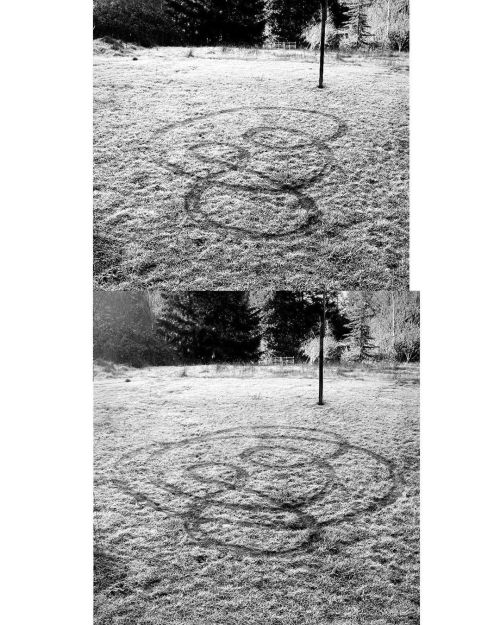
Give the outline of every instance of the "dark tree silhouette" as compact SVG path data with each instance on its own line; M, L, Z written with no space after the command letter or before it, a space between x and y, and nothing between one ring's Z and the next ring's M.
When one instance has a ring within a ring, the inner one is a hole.
M322 0L266 0L265 7L265 17L268 33L273 39L304 42L302 33L307 25L313 20L319 21L321 16ZM327 0L328 11L334 24L338 28L343 26L347 18L347 10L343 3L338 0Z
M94 37L109 36L147 46L156 45L209 45L232 44L259 44L262 40L264 28L264 0L254 0L250 2L246 0L94 0Z
M318 335L320 315L322 304L322 292L305 292L275 291L270 294L262 306L262 326L263 336L271 353L278 356L287 356L302 357L301 348L303 343L311 334ZM336 293L329 293L326 310L326 320L337 341L342 339L346 336L348 319L338 309Z
M250 307L248 293L237 291L193 291L162 294L164 301L163 309L157 322L160 333L175 350L182 362L186 364L226 362L248 362L258 359L260 340L259 321L258 312Z

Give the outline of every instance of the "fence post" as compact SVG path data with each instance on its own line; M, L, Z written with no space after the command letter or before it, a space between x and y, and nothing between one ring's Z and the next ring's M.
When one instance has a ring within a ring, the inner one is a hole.
M319 397L318 404L323 406L323 379L324 357L324 346L325 324L326 293L324 290L323 292L321 313L320 330L320 335L319 339L320 343L319 348Z
M326 31L327 11L328 11L327 4L327 0L321 0L322 7L321 26L320 54L319 86L318 87L323 89L324 58L325 52L325 35Z

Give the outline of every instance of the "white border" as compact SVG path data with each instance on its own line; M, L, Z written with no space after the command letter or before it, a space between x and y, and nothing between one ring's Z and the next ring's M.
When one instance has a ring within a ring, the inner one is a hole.
M0 620L7 624L87 625L92 623L92 451L92 289L92 84L92 3L54 1L11 3L2 8L2 125L2 224L1 265L3 269L2 309L2 409L2 567L3 580Z
M422 568L422 625L488 625L498 620L498 513L498 417L498 341L496 329L498 312L497 271L498 228L489 223L497 213L498 125L498 4L474 5L460 0L429 3L412 0L411 53L411 289L421 290L422 321L421 406L422 456Z

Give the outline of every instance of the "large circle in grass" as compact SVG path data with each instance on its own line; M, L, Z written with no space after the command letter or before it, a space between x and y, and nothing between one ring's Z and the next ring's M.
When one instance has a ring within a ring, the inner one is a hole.
M158 442L124 455L118 464L119 478L116 482L125 493L145 502L157 513L180 518L191 541L207 547L221 547L258 555L277 555L310 548L321 535L322 527L354 520L360 515L370 514L394 501L398 495L398 486L393 463L379 454L351 443L332 432L303 427L270 426L237 427L204 434L177 441Z
M177 140L183 139L185 144L189 144L188 139L192 136L195 142L204 141L222 141L238 139L243 137L254 129L267 128L281 129L287 132L296 134L300 133L309 137L309 141L321 141L326 142L333 141L347 132L347 125L337 111L331 110L318 110L285 106L244 106L234 108L218 110L193 116L184 120L165 125L155 132L153 139L166 140L173 138L175 142L170 142L171 147L175 147Z

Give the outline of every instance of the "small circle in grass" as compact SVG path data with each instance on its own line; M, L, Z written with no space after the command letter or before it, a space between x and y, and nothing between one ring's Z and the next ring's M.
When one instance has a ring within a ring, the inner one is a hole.
M244 450L240 456L244 460L262 466L271 468L282 467L297 467L310 463L312 458L311 454L307 453L291 447L281 446L275 446L258 445Z
M257 188L250 185L232 188L230 184L212 179L210 182L200 181L194 185L185 197L184 208L186 212L198 225L224 229L236 233L243 234L251 238L282 238L306 231L320 219L314 200L296 189L283 186L279 189Z
M198 481L210 484L214 484L223 485L230 488L234 487L237 483L246 478L246 471L241 467L232 464L219 462L199 462L186 467L185 472Z

